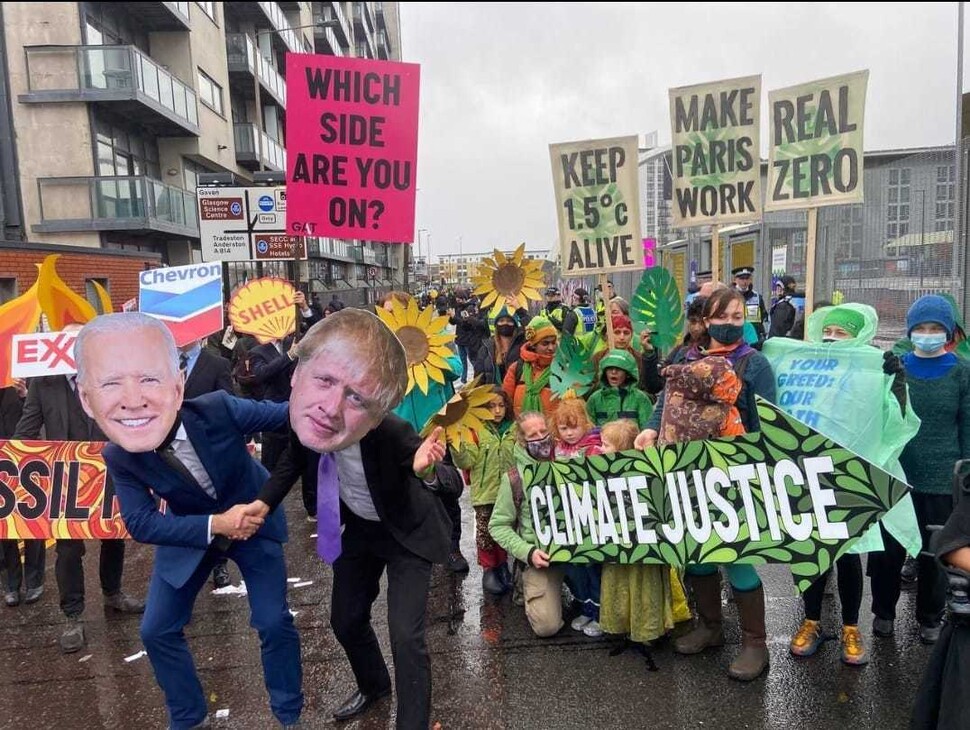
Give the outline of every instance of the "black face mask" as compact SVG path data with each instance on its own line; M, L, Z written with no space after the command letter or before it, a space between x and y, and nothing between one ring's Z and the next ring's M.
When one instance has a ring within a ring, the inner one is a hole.
M496 331L498 335L505 337L509 337L513 335L515 330L515 326L510 324L496 325Z
M743 335L743 326L724 324L713 324L708 326L707 331L711 338L716 341L725 345L732 345L740 341Z
M554 442L551 434L545 437L540 439L526 441L525 444L527 452L533 459L545 461L551 459L553 454Z

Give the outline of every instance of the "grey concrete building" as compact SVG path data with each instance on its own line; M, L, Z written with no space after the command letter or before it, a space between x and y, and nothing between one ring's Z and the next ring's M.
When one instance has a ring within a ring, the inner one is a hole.
M4 85L0 100L0 221L6 240L153 254L164 264L176 265L201 260L195 190L200 173L231 173L244 185L259 171L285 171L285 53L319 53L385 59L401 59L398 3L364 2L63 2L45 3L5 2L0 13ZM302 278L320 295L335 293L347 303L363 303L404 280L403 247L356 240L311 239ZM287 262L226 263L231 284L262 274L288 275ZM0 250L0 277L6 267Z

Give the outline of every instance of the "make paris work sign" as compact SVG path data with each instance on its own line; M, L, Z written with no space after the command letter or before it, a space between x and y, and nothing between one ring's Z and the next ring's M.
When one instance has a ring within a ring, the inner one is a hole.
M420 71L419 65L310 54L287 54L287 232L294 236L322 236L390 242L413 242Z

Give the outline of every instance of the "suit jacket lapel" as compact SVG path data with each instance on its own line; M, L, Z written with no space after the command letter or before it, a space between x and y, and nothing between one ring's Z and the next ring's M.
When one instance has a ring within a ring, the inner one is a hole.
M182 423L193 447L212 483L217 495L220 496L221 473L218 459L209 459L208 445L212 442L205 422L198 418L193 411L183 408L180 412ZM205 498L210 499L203 488L199 487L200 492Z

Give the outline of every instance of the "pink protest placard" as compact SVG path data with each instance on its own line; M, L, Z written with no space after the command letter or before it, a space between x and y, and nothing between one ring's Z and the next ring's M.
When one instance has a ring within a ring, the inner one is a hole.
M322 236L390 242L413 242L414 229L420 66L412 64L312 54L287 54L287 231L294 236Z

